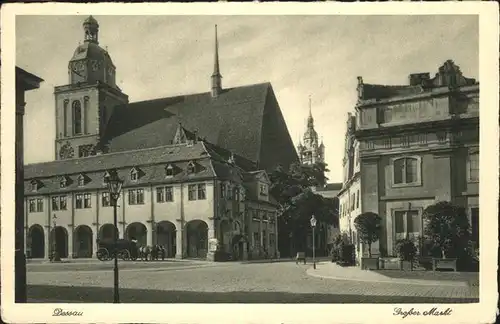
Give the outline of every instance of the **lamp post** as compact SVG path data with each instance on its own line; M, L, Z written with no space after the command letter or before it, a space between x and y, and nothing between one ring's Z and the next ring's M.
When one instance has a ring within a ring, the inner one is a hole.
M118 260L118 256L117 245L118 237L117 214L117 202L122 188L123 182L118 176L116 171L111 171L113 172L109 172L105 179L108 189L110 196L110 201L113 206L114 214L114 224L115 228L114 233L114 271L114 303L119 303L119 283Z
M316 269L315 256L315 235L316 219L314 215L313 214L310 220L310 222L312 229L312 236L313 254L313 268Z
M56 228L57 224L56 226L57 217L54 213L52 218L53 224L53 247L52 262L60 262L61 260L60 255L58 249L57 243Z

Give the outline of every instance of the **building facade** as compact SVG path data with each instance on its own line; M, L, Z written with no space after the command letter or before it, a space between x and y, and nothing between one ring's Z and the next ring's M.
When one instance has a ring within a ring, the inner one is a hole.
M216 250L223 250L238 259L279 255L277 241L276 205L268 193L270 183L267 173L279 165L288 166L298 158L271 85L267 83L231 88L222 88L217 35L215 42L215 58L210 91L131 103L116 83L116 69L108 52L99 46L99 24L92 16L83 22L84 43L77 47L68 65L69 84L55 87L56 118L55 161L27 165L25 174L26 234L26 247L31 257L47 258L54 244L63 257L95 257L97 240L114 236L109 195L103 181L105 174L115 170L124 181L118 209L118 233L121 238L137 239L140 245L162 244L166 247L168 257L210 258Z
M345 187L352 192L343 196L342 214L353 207L347 201L349 197L355 197L355 214L374 212L381 216L383 223L383 234L378 246L380 255L395 255L395 242L406 235L415 238L423 234L423 212L426 207L439 201L448 201L464 207L468 211L472 232L472 239L478 247L479 239L479 85L476 80L464 77L458 66L449 59L440 67L432 79L429 73L410 74L408 85L394 86L367 84L358 76L358 102L356 106L355 143L345 150L359 146L359 180ZM352 230L352 222L345 221L343 227ZM360 188L359 208L357 204L357 188Z

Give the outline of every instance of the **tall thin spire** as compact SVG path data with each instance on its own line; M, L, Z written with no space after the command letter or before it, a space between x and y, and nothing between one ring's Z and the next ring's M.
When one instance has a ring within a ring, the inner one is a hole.
M222 77L220 73L219 62L218 47L217 26L216 24L215 26L215 44L214 65L214 69L213 73L211 77L212 85L212 97L216 97L221 93L222 89L221 81Z
M312 129L314 126L314 120L312 114L312 102L311 95L309 95L309 115L307 121L307 127Z

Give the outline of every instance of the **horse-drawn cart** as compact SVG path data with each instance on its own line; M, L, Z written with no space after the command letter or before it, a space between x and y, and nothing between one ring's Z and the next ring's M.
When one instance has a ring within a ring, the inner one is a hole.
M122 239L118 239L115 249L115 244L114 240L110 239L103 240L98 240L97 244L98 244L97 258L101 261L105 261L113 259L115 250L119 259L120 258L123 260L131 260L135 261L138 257L138 248L135 242L130 240Z

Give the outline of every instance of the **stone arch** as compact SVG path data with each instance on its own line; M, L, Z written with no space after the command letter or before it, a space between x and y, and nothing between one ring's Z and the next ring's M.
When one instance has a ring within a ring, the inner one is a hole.
M187 256L190 258L206 258L208 249L208 227L207 223L201 220L192 220L186 224L187 242Z
M42 226L38 224L35 224L30 227L28 231L28 235L27 246L30 251L29 258L45 258L45 235L44 230Z
M85 225L80 225L75 229L74 234L74 242L73 246L74 252L74 256L78 258L92 258L93 248L93 231L89 226Z
M176 229L175 224L169 221L161 221L156 224L155 232L156 234L155 239L155 243L163 246L166 250L166 257L171 258L175 257L176 251Z
M63 258L67 258L68 256L68 232L66 228L61 226L57 226L51 230L51 252L57 250L60 257Z
M115 236L115 234L116 232L118 236L119 234L119 232L117 228L112 224L106 223L108 224L103 224L99 229L99 239L106 240L113 240Z
M125 231L126 236L125 238L129 240L137 240L138 247L139 246L146 246L147 244L147 229L145 225L139 222L135 222L128 225Z

